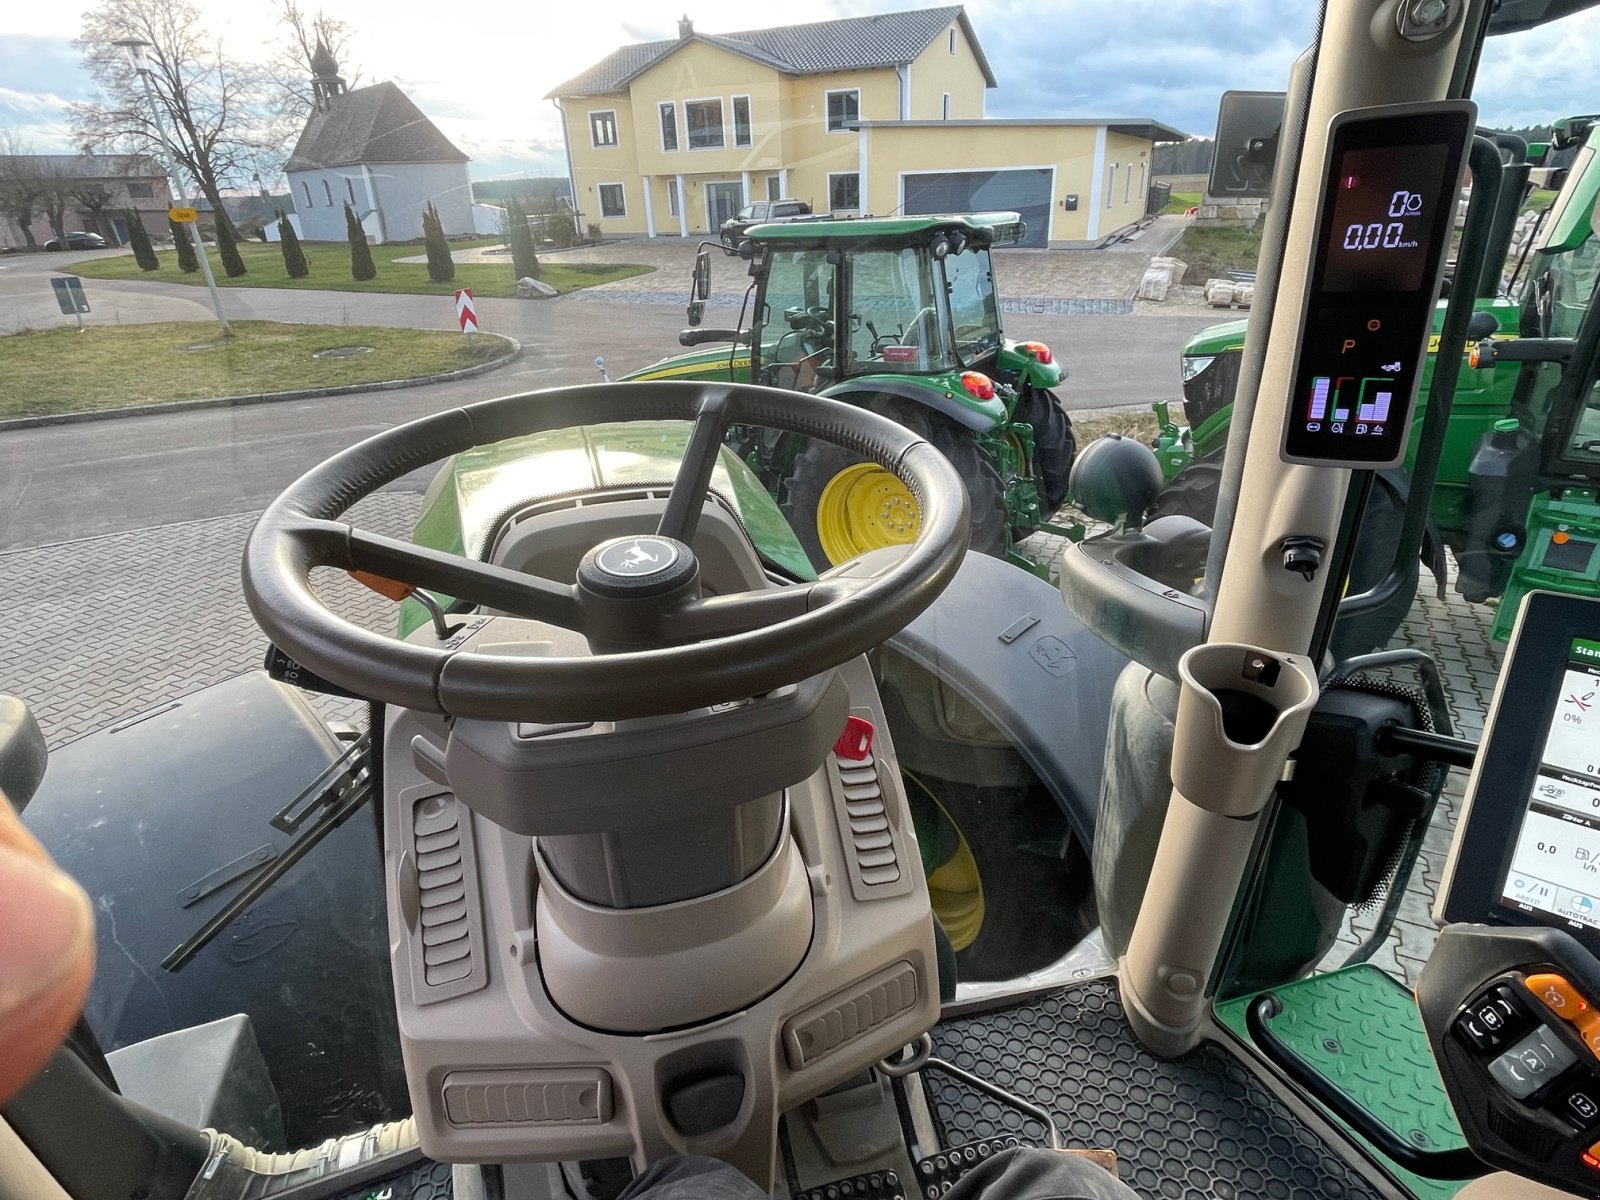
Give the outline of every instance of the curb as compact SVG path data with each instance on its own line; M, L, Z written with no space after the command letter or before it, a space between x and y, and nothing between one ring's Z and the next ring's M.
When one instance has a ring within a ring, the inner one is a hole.
M155 403L84 412L40 415L0 419L0 432L196 410L251 406L261 404L402 389L474 377L507 365L521 356L523 348L519 341L506 335L479 330L480 336L495 337L509 344L510 350L502 356L480 364L432 375L323 388Z

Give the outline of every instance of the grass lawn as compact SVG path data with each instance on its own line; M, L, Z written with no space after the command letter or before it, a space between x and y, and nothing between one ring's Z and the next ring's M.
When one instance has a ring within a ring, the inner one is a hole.
M1555 199L1558 194L1556 190L1542 189L1536 189L1530 193L1523 205L1521 211L1524 212L1541 210L1549 206Z
M1182 214L1190 208L1198 206L1201 202L1202 197L1200 193L1188 193L1172 192L1169 201L1161 211L1167 214Z
M316 326L257 321L233 321L234 338L218 345L218 328L211 322L124 325L22 332L0 338L0 418L68 413L172 401L345 385L420 376L466 367L504 354L507 344L498 338L480 337L469 352L462 335L449 332L357 326ZM343 358L314 358L318 351L352 346L371 347L371 352Z
M1072 412L1072 422L1075 438L1080 449L1099 437L1114 433L1137 440L1148 445L1156 438L1159 428L1154 413L1147 408L1139 411L1098 414L1093 410L1081 410Z
M1255 271L1260 250L1261 238L1259 231L1251 226L1197 226L1191 225L1168 254L1188 264L1189 269L1185 275L1185 284L1203 284L1208 278L1223 277L1228 269Z
M476 297L514 297L516 284L508 255L505 263L457 264L453 281L436 285L428 279L426 263L398 264L392 260L425 254L422 243L387 244L370 247L378 275L371 281L355 281L351 276L348 244L302 242L311 273L305 278L292 279L286 274L280 245L247 241L238 247L249 273L234 279L223 275L213 246L207 246L219 286L450 295L458 288L470 288ZM203 274L179 272L175 253L169 249L159 250L160 270L141 272L131 255L83 261L68 269L82 277L101 279L150 279L203 286ZM562 293L649 272L654 268L631 264L563 263L544 263L541 278ZM453 251L499 244L500 238L451 243Z

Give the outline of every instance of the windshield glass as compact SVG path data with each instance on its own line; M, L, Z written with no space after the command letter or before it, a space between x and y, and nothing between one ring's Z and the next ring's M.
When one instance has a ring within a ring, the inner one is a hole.
M1001 341L1001 328L990 253L987 249L968 249L962 253L949 255L942 262L955 341L954 352L963 363L970 363L993 351Z
M906 247L898 250L862 252L853 256L848 321L849 368L853 371L876 370L927 372L948 367L949 361L930 279L931 258L926 249Z

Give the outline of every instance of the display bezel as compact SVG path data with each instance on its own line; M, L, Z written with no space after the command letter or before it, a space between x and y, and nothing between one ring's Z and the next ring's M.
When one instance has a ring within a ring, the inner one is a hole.
M1592 951L1600 955L1600 931L1542 911L1526 912L1504 902L1503 891L1561 692L1575 639L1600 640L1600 600L1535 591L1527 594L1508 649L1469 782L1434 912L1440 921L1554 927L1570 933Z
M1476 106L1467 101L1448 101L1428 104L1391 106L1340 113L1331 120L1318 206L1314 260L1302 301L1302 333L1296 348L1279 455L1285 462L1375 470L1400 464L1405 455L1422 366L1441 282L1441 268L1453 221L1467 144L1476 120ZM1436 204L1426 236L1426 256L1420 284L1415 290L1327 292L1324 286L1331 246L1334 209L1344 156L1351 151L1416 145L1443 145L1447 148L1437 190L1449 202ZM1396 397L1399 407L1384 435L1331 438L1301 429L1296 415L1313 373L1307 370L1305 328L1319 311L1334 309L1358 312L1371 305L1410 310L1403 315L1415 323L1415 349Z

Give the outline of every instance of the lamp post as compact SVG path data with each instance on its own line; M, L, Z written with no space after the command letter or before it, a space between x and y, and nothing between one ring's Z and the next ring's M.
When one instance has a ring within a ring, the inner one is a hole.
M151 43L139 38L130 37L116 40L112 43L124 50L131 68L140 78L151 107L156 134L168 161L169 185L177 183L180 161L177 152L167 137L161 115L161 104L152 81L148 53ZM191 236L223 337L231 336L231 328L223 310L219 293L199 229L198 221L189 223ZM176 198L181 193L175 185L171 192ZM225 219L225 214L219 214L217 219Z

